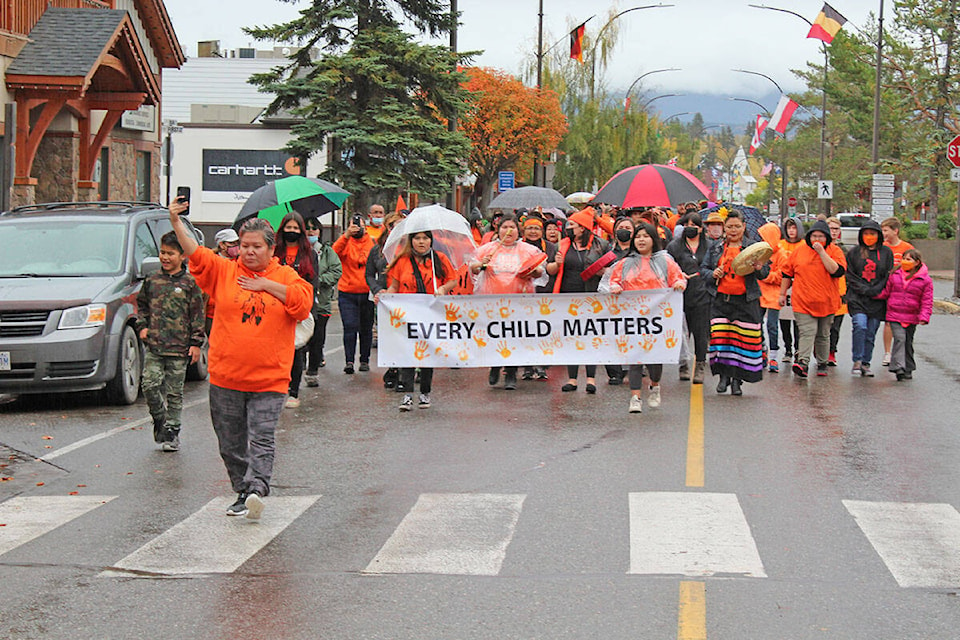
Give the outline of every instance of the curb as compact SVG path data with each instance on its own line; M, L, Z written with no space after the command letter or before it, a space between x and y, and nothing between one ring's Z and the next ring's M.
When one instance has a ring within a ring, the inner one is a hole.
M948 299L934 299L933 303L934 311L939 313L955 315L960 314L960 304Z

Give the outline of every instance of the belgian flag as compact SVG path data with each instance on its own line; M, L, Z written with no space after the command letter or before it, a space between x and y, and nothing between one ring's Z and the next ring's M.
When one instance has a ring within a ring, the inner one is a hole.
M814 38L819 39L828 44L830 44L847 20L838 12L828 4L825 3L822 10L814 21L806 38Z
M575 59L579 62L583 63L583 52L582 47L585 30L586 21L570 32L570 58Z

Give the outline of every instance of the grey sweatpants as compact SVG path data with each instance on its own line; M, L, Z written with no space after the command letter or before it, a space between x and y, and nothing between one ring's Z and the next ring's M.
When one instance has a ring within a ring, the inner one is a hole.
M255 492L262 496L268 496L275 453L275 431L285 400L285 394L274 392L243 392L209 385L209 399L212 423L219 442L219 448L234 491L238 493Z

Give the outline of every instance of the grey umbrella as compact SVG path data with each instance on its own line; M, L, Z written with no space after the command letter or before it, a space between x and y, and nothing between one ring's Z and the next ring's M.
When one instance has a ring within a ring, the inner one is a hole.
M570 206L562 194L554 189L532 186L525 186L504 191L489 204L488 208L495 209L517 209L521 208L532 209L538 206L546 208L557 208L563 211L569 210Z

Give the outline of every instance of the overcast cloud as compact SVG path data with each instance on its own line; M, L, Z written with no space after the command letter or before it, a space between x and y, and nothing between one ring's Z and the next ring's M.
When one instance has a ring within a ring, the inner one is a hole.
M607 72L606 81L611 90L623 90L641 74L655 69L678 67L683 71L657 74L644 80L646 92L700 92L749 97L770 92L771 84L764 79L730 71L734 68L750 69L769 75L788 91L802 88L789 69L803 68L808 60L822 60L818 40L805 38L808 28L799 18L775 11L750 8L746 0L673 0L671 7L635 11L620 17L621 41ZM524 56L532 55L536 48L538 0L459 0L462 25L459 34L460 50L485 50L473 63L519 74ZM253 43L241 30L242 26L272 24L296 17L298 9L309 5L308 0L292 3L266 0L164 0L181 44L188 56L195 56L199 40L220 40L221 49L266 45ZM561 40L557 48L566 49L566 33L575 25L598 13L587 25L588 33L596 36L612 3L578 0L544 0L545 48ZM830 4L849 20L845 30L866 25L870 11L878 14L881 0L835 0ZM822 0L775 0L772 4L814 19L823 5ZM656 4L656 0L617 3L619 9ZM889 27L893 2L886 0L885 20Z

